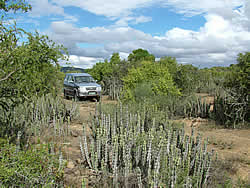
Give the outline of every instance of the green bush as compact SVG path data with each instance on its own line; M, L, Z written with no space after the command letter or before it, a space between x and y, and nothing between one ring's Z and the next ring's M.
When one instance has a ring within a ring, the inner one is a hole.
M0 187L57 187L63 184L63 164L58 160L58 156L49 154L47 148L43 145L37 145L25 151L20 151L18 147L11 144L6 143L1 146L0 149Z
M153 95L157 96L162 95L166 96L168 95L177 96L181 94L179 90L175 85L172 77L168 70L167 66L163 64L146 61L142 61L140 66L129 69L128 73L123 79L124 84L123 91L123 101L127 102L130 101L135 101L134 91L139 90L135 88L137 87L141 87L141 84L147 86L151 86L151 88Z
M147 98L147 99L152 98L154 97L154 93L153 93L151 84L144 82L146 83L141 83L136 85L136 87L132 90L132 94L134 97L136 102L140 102Z
M215 100L214 111L213 115L215 120L219 123L224 125L229 128L237 128L239 124L249 124L250 120L250 102L249 98L250 84L250 52L246 52L245 54L238 54L237 64L231 65L230 68L231 73L228 75L227 79L224 84L225 89L224 93L216 96Z
M239 97L239 95L235 92L227 92L223 95L217 95L215 98L214 105L214 109L212 114L215 121L220 124L224 125L227 128L238 128L240 124L241 123L245 124L245 123L249 122L249 115L248 117L249 111L249 107L248 96L246 96L246 98Z
M193 117L210 118L211 116L210 108L212 104L208 103L204 100L194 94L185 96L162 95L154 95L151 88L149 84L140 84L133 90L132 91L132 95L134 96L136 104L142 104L142 106L153 107L157 109L157 111L162 111L160 112L165 113L168 118L184 117Z
M1 39L0 50L5 53L0 53L0 57L1 61L0 66L1 71L0 74L0 106L2 106L5 111L11 110L12 106L23 102L35 95L40 96L50 93L57 94L58 90L61 86L63 74L60 71L60 67L58 61L66 59L62 53L67 51L63 47L58 45L49 39L48 36L41 35L37 33L34 34L26 32L19 28L16 28L16 25L7 27L3 20L0 20L0 31L1 29L0 37ZM10 105L9 100L13 101ZM20 41L26 41L21 43Z

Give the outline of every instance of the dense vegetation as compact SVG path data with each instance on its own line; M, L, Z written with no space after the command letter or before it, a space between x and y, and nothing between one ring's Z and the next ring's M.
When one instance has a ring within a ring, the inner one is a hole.
M112 111L110 106L106 109L100 108L100 113L96 115L90 127L93 135L88 137L85 132L80 146L86 167L93 169L102 181L91 181L93 186L105 185L110 186L142 187L146 186L161 187L177 187L181 186L204 187L231 186L230 181L218 180L216 176L217 170L213 172L211 168L223 170L218 161L211 161L211 153L207 152L206 141L202 151L200 136L195 140L193 136L184 138L185 133L179 124L173 126L171 119L182 117L197 117L210 119L227 128L239 128L243 126L249 127L249 73L250 53L239 54L236 64L226 67L218 67L199 69L191 65L179 65L174 57L164 57L156 62L154 56L141 48L133 51L129 56L128 60L120 60L119 53L114 53L109 61L97 63L89 72L103 85L105 94L109 95L111 99L117 99L125 108L121 106ZM198 93L204 93L214 97L214 101L207 101L199 97ZM185 156L190 152L189 159ZM236 186L246 185L240 183ZM189 150L185 146L189 145Z
M202 113L204 117L208 117L227 127L235 128L240 124L249 122L249 93L250 88L249 83L249 74L250 53L240 54L237 59L238 63L227 67L218 67L199 69L191 65L184 65L178 64L175 58L169 57L162 57L159 61L155 61L153 55L142 49L137 49L130 54L128 60L120 60L119 53L114 53L109 62L107 61L98 63L88 72L104 86L104 93L109 95L113 99L117 99L125 103L136 102L136 103L147 102L157 106L163 109L172 109L171 112L177 114L186 114L187 109L191 107L197 112L191 114L198 117L202 110L207 114ZM193 95L197 93L207 93L215 98L214 104L206 104L200 102L202 101ZM212 105L214 105L213 111L206 110Z
M8 124L12 121L11 113L8 117L8 112L12 111L18 105L26 101L29 101L32 96L41 96L50 93L56 94L59 90L58 89L61 85L61 81L64 75L60 71L60 67L58 63L59 59L65 59L65 57L62 53L65 49L61 46L56 45L55 43L49 40L47 36L42 36L36 32L35 34L26 32L24 30L11 25L6 24L7 20L3 17L0 23L1 36L0 51L1 49L0 58L1 62L0 67L1 70L0 75L0 110L6 112L5 116L9 118L8 121L0 119L0 122L5 129L1 131L1 136L4 136L8 130ZM19 8L26 11L30 6L23 3L15 5L14 8ZM3 1L9 5L8 1Z
M63 185L63 164L60 152L52 152L52 146L54 149L55 141L39 144L39 136L43 134L45 128L54 127L53 138L57 136L61 136L62 132L67 132L67 126L76 113L75 107L67 106L57 95L62 83L63 75L60 71L60 67L58 63L59 59L65 59L64 48L56 44L47 37L38 33L31 33L27 32L22 29L8 23L8 11L21 11L26 12L30 10L31 6L24 1L18 1L4 0L0 2L0 11L3 13L0 22L0 106L0 172L0 187L15 187L20 186L24 187L51 186L56 186Z
M93 68L86 71L102 84L104 91L110 98L118 101L119 105L105 105L100 102L96 109L96 113L88 124L91 133L87 134L87 125L83 125L83 133L80 137L79 144L83 162L80 168L90 168L97 178L88 183L93 186L124 187L146 187L150 186L159 187L199 187L214 186L211 168L213 164L212 153L207 148L207 142L203 142L199 134L195 139L193 131L189 137L184 131L182 124L174 122L175 118L195 117L212 119L227 128L239 128L243 125L249 126L250 108L249 104L250 78L250 51L239 55L236 64L226 67L217 67L200 69L192 65L184 65L178 64L175 58L166 56L157 61L154 55L143 49L136 49L129 55L127 60L121 60L119 53L114 53L110 59L96 64ZM64 145L70 133L70 123L76 119L79 113L77 104L71 101L64 101L60 95L63 77L59 63L60 59L67 59L65 48L56 44L47 37L38 33L29 33L13 25L4 24L9 20L4 16L0 22L0 126L0 187L7 187L19 186L26 187L64 187L63 173L66 162L64 152ZM0 4L0 10L6 14L10 11L29 11L32 7L24 1L16 1L2 0ZM207 102L196 94L205 93L215 97L213 102Z

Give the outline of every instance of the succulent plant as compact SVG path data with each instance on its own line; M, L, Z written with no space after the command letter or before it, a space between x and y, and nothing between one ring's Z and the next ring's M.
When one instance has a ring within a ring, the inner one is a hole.
M133 113L132 109L126 106L119 105L114 113L110 113L106 114L102 111L98 116L96 122L100 122L96 129L92 129L93 139L89 145L86 141L87 137L85 133L83 137L85 157L89 158L88 167L94 170L101 171L105 174L109 174L113 178L111 186L120 185L127 187L136 186L141 187L148 186L157 187L161 186L166 187L174 187L184 185L187 187L194 186L202 187L206 185L211 164L211 154L207 149L206 141L202 147L200 134L195 139L193 129L190 136L185 135L184 129L173 129L168 123L169 121L162 122L157 119L157 109L154 108L150 111L144 110ZM89 147L91 151L91 154L87 152ZM92 164L97 161L98 166ZM109 182L107 176L107 182Z

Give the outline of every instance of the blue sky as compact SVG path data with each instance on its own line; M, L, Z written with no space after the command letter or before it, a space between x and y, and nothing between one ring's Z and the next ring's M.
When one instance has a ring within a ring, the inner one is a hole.
M129 54L135 49L142 48L147 50L158 58L165 56L171 56L176 57L179 63L187 63L195 65L199 67L226 66L236 62L237 54L242 52L250 51L250 0L131 0L28 0L33 8L31 12L24 14L19 14L15 15L18 25L31 32L38 31L49 36L53 40L67 47L70 55L70 62L72 66L84 68L90 68L97 62L110 58L114 52L119 52L122 59L126 59Z

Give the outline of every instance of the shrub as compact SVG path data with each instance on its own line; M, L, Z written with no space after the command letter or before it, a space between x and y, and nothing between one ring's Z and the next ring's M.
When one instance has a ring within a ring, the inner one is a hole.
M225 125L226 127L235 128L237 127L237 124L241 123L250 122L250 102L249 97L250 83L249 79L250 75L250 52L246 52L245 54L239 54L237 59L238 63L230 66L231 70L231 73L224 85L226 88L225 94L216 96L215 100L215 104L214 117L216 121L220 123Z
M21 131L23 134L22 138L25 139L24 137L29 134L39 135L41 130L45 127L52 125L54 126L59 123L60 124L59 128L64 128L62 123L70 121L75 118L78 114L78 106L74 103L66 103L59 97L54 97L51 93L40 97L33 96L31 100L12 108L11 111L3 111L0 105L0 125L1 123L0 137L8 137L12 141L16 139L18 131ZM8 102L11 103L11 101Z
M25 151L18 150L18 147L8 143L5 144L0 147L0 186L7 187L56 187L63 184L63 164L60 164L59 159L58 161L58 156L49 154L47 146L41 145L37 145Z
M248 116L249 112L249 104L248 100L249 96L246 96L246 98L239 97L239 95L231 90L231 91L227 92L223 95L218 95L215 97L213 115L214 120L218 123L223 125L227 128L237 128L240 123L244 123L248 121L249 122Z
M133 90L141 84L147 84L151 86L151 88L153 95L165 95L163 96L170 95L177 96L181 94L179 90L176 87L173 81L173 79L171 75L168 70L168 67L163 64L145 61L143 63L142 61L140 66L129 69L128 73L123 79L124 83L123 92L123 101L135 101L135 97L133 94Z
M137 104L141 104L145 106L152 107L156 108L163 113L165 113L168 118L187 117L193 117L210 118L211 115L210 108L212 104L208 103L204 100L202 100L202 98L195 95L182 96L178 96L166 95L168 96L160 95L152 95L152 90L150 90L150 85L144 84L142 84L134 89L133 92L134 97L135 95L135 101Z
M41 96L50 93L57 93L60 86L63 74L60 71L60 67L58 63L60 59L64 60L66 58L62 53L67 51L63 47L56 44L46 36L42 36L37 33L34 34L26 32L19 28L16 28L16 25L7 27L3 20L0 20L0 29L1 31L0 36L1 40L0 47L0 61L1 59L0 68L1 69L0 76L0 104L6 112L11 106L9 105L19 104L35 95ZM9 104L9 100L11 100L12 104Z

